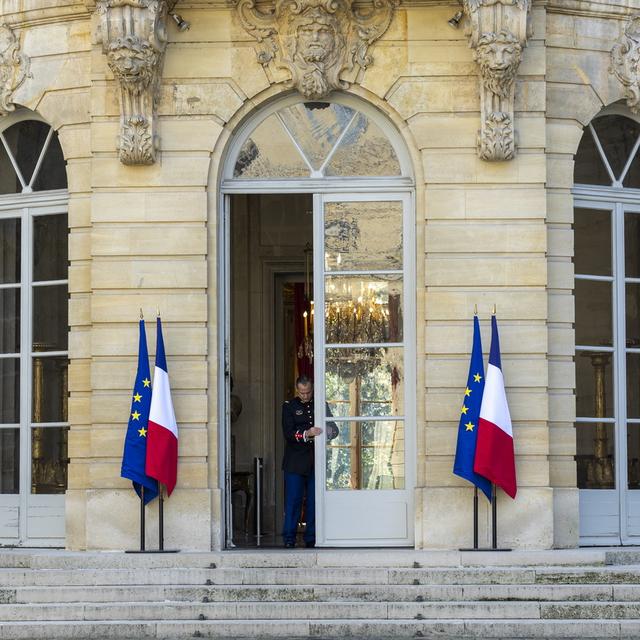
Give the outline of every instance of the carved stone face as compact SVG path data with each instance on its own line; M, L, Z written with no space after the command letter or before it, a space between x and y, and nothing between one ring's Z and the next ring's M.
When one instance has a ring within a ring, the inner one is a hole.
M329 24L329 20L324 20L316 19L310 22L305 21L297 27L297 50L304 61L308 63L320 63L325 61L330 55L335 46L335 33L333 27Z
M154 75L154 70L158 60L158 54L149 42L143 41L134 36L127 36L122 38L116 38L110 44L107 53L108 64L112 71L125 86L136 93L146 88L150 83Z
M485 33L480 37L475 53L475 57L480 67L484 84L492 92L502 97L507 96L515 78L522 55L522 47L518 39L510 32L504 30L497 33Z

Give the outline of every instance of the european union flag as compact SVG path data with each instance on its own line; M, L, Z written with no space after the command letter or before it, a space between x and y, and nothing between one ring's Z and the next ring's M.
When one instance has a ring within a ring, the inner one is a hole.
M491 499L491 482L473 471L481 404L485 382L481 338L478 318L476 314L474 322L473 345L465 394L462 403L453 473L464 478L482 490L490 501Z
M144 504L148 503L158 495L158 484L156 480L146 475L145 470L148 422L151 400L152 389L144 320L140 319L139 324L139 343L138 364L127 430L125 438L123 457L121 471L121 476L130 479L137 494L141 497L141 488L144 487Z

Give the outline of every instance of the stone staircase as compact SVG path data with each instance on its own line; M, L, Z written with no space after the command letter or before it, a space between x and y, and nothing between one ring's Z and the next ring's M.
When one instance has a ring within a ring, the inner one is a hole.
M216 553L142 554L0 550L0 639L91 639L266 638L387 638L640 638L640 550L588 550L517 552L481 552L386 550L233 551Z

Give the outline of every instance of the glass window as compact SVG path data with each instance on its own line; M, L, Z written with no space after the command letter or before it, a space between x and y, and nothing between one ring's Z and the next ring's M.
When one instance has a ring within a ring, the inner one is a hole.
M319 177L400 176L402 171L399 159L387 135L371 118L342 103L314 102L301 102L285 107L270 115L252 130L242 145L234 162L233 178L255 179Z
M19 494L20 464L20 430L17 428L5 428L0 430L0 494Z
M640 135L640 124L631 119L618 115L605 115L594 120L593 125L603 149L606 158L616 179L620 179L623 170Z
M613 346L612 304L612 293L613 289L612 282L577 279L575 283L575 340L577 345Z
M18 424L20 420L20 362L19 358L0 358L0 424Z
M21 234L20 219L16 218L0 219L0 284L7 284L20 282L21 273L20 268Z
M615 472L614 423L597 422L599 423L576 423L577 449L577 483L579 489L615 489Z
M582 184L610 186L612 181L595 143L592 133L589 128L585 128L583 135L581 139L575 159L574 172L574 182L577 184Z
M34 281L42 281L66 279L68 268L68 239L67 214L35 216L33 225L34 235L33 276Z
M402 269L402 204L398 202L381 202L333 202L326 205L324 223L325 245L325 270L330 271L345 271L349 270L364 271L383 269L388 270Z
M577 207L574 213L574 256L575 274L582 275L612 276L611 234L611 212L607 211L588 209Z
M48 124L35 120L24 120L13 125L0 133L1 150L0 155L0 194L6 194L67 188L67 183L65 162L57 135Z
M64 494L67 488L68 444L68 427L36 427L31 430L32 469L31 476L31 494Z

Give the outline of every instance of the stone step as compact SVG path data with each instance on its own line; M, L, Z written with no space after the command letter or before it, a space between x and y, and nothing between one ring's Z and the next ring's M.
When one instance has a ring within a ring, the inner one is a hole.
M30 587L0 588L0 604L84 602L141 602L156 601L227 602L242 601L255 602L276 600L305 602L314 601L338 602L347 600L358 601L412 602L420 598L424 601L474 600L585 601L640 601L640 584L616 585L601 584L591 585L546 585L529 584L525 585L418 585L257 585L177 586L168 585L114 586L66 586L55 589L48 587Z
M202 603L165 601L145 603L144 608L138 603L98 603L34 604L4 605L0 607L0 619L19 621L101 621L141 619L150 621L171 620L189 620L318 619L364 620L423 619L554 619L562 620L585 619L619 620L640 618L640 602L532 602L528 601L486 602L379 602L226 602Z
M110 585L205 585L260 584L319 585L381 585L386 584L409 585L458 584L632 584L640 582L640 565L630 565L623 567L540 567L534 568L496 567L405 569L351 567L347 568L208 568L68 569L0 569L0 585L7 587L27 586Z
M139 640L154 638L158 640L192 638L319 638L323 639L353 637L389 638L443 638L460 640L460 638L538 638L551 639L560 638L637 639L640 634L640 622L636 620L548 620L544 619L480 620L459 619L387 620L273 620L257 619L250 621L240 620L172 621L154 622L141 620L100 622L68 621L41 624L29 622L5 622L0 625L0 637L4 640L80 640L114 639Z
M428 551L408 549L358 549L356 554L350 549L281 550L275 549L241 551L235 550L209 553L183 552L174 554L107 552L72 552L60 550L39 550L28 551L18 550L3 550L0 554L0 567L10 568L59 569L88 568L207 568L213 563L219 567L233 568L296 567L351 567L412 568L417 564L421 567L528 566L595 566L609 564L640 564L640 552L631 550L617 550L611 551L588 549L493 552Z

